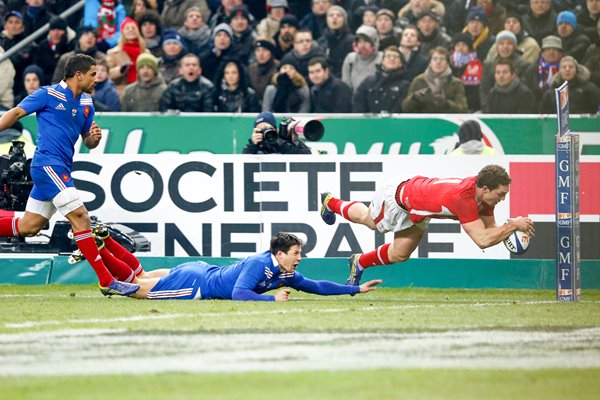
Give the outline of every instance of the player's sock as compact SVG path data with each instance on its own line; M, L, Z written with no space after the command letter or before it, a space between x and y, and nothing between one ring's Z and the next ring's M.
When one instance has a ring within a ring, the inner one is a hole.
M135 275L132 269L124 262L118 259L104 246L99 252L105 265L111 274L119 281L131 283L134 279Z
M104 241L107 249L118 259L126 263L130 269L134 271L135 276L137 276L144 272L144 270L139 260L139 259L111 237L109 235Z
M391 244L385 244L380 246L376 249L368 253L365 253L360 256L359 261L360 266L364 269L373 266L382 265L386 265L390 264L388 253L388 249Z
M98 278L100 286L104 287L108 287L115 278L113 277L104 264L100 255L94 239L90 230L85 230L87 231L74 232L74 236L77 246L94 270Z
M335 213L344 217L347 221L354 222L350 218L349 213L349 209L352 205L356 203L361 203L357 201L346 201L332 197L327 203L327 208Z
M0 237L14 237L19 236L18 226L18 222L20 218L16 217L6 217L4 218L0 218Z

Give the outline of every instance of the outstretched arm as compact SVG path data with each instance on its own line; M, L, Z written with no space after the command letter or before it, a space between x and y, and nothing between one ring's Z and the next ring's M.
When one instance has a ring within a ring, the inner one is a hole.
M463 229L480 248L484 249L495 245L506 239L511 234L517 230L525 232L532 236L535 232L533 223L530 218L522 217L518 217L509 220L502 226L496 227L493 217L483 217L483 219L479 219L469 223L462 224Z
M322 280L313 280L304 278L301 282L294 286L295 289L309 293L321 295L341 295L348 294L365 293L376 289L376 285L382 282L381 280L373 280L365 283L358 287L338 284L330 281Z
M20 107L15 107L10 110L4 113L0 119L0 131L7 129L12 126L21 118L27 115L26 111Z

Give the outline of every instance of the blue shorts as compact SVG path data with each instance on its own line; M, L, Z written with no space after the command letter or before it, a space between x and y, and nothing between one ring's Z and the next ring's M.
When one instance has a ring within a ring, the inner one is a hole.
M201 299L201 284L205 278L205 268L208 264L201 261L195 261L182 264L172 269L169 274L161 278L153 288L147 293L147 299L154 300L164 300L175 299L180 300Z
M60 192L69 187L75 187L71 176L71 172L68 168L61 166L32 166L30 172L34 185L30 194L33 199L41 201L48 201L52 199Z

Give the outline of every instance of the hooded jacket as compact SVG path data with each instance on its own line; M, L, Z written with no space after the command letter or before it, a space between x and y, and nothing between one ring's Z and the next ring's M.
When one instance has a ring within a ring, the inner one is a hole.
M363 57L354 51L348 54L345 58L342 67L342 81L346 83L354 92L363 80L372 75L376 72L376 65L381 64L383 53L376 50L379 48L379 39L375 28L362 25L356 32L356 37L363 35L367 36L374 47L373 53L367 57Z
M574 78L569 81L569 112L572 114L597 114L600 104L600 88L589 80L590 74L589 70L575 61L577 72ZM546 113L556 113L555 96L554 90L549 90L543 95L541 106L541 112ZM556 89L565 81L562 77L559 71L552 80L551 89Z
M122 104L121 111L126 112L152 112L159 111L159 105L161 97L167 87L163 77L160 73L157 73L153 80L147 83L142 83L139 73L136 82L130 84L125 87L121 102Z

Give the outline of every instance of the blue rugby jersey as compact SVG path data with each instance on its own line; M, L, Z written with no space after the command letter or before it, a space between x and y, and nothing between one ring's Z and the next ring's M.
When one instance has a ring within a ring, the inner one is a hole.
M60 165L70 169L73 161L74 146L79 137L89 132L94 116L94 108L91 96L84 93L74 99L72 92L65 82L61 80L59 84L41 87L18 104L27 114L37 112L38 133L37 147L32 162L32 166Z
M270 252L266 252L251 256L232 265L224 266L209 265L203 262L190 262L177 266L167 275L161 278L148 294L148 299L221 299L267 301L274 301L275 297L271 295L262 295L262 293L285 286L306 292L324 295L356 294L360 291L359 287L343 285L327 281L316 281L305 278L300 272L282 272L275 259Z

